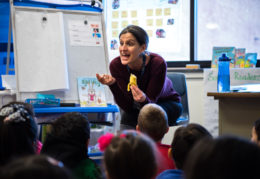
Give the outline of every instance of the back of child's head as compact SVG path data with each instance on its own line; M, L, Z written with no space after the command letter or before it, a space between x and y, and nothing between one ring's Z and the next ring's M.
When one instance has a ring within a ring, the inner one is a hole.
M51 134L51 135L68 140L74 141L79 143L82 144L86 144L86 142L90 137L90 129L89 122L86 116L83 114L76 112L69 112L64 114L58 118L52 123Z
M3 179L16 179L25 178L30 179L28 178L43 179L55 179L53 178L62 179L71 179L72 177L71 173L65 168L64 168L62 163L55 160L55 159L48 157L44 155L32 155L30 156L22 157L9 163L5 166L4 167L0 173L0 178Z
M141 132L145 133L150 136L153 140L157 142L161 140L167 132L168 130L168 120L167 115L163 108L162 109L159 105L150 103L150 104L145 105L140 111L138 118L138 128Z
M24 155L33 154L35 153L34 145L37 139L37 125L35 121L34 115L33 108L30 104L19 102L12 102L3 106L0 110L0 137L1 135L0 142L0 165L4 165L7 162L13 158L19 157Z
M205 138L198 142L190 152L188 156L189 163L188 161L185 165L184 170L187 179L222 179L241 178L260 179L260 172L259 168L260 164L260 148L256 144L251 142L247 139L240 138L236 136L222 136L215 139Z
M259 119L255 121L252 129L251 140L259 145L260 145L260 119Z
M105 150L104 155L104 159L105 167L107 172L108 178L113 179L150 179L155 176L157 169L157 163L155 150L155 145L153 141L147 136L143 134L133 131L131 132L127 132L123 134L113 137L110 143Z
M208 130L199 124L191 123L186 126L179 127L175 132L173 140L171 145L172 151L172 156L178 169L183 169L184 164L186 160L188 154L194 145L194 144L200 140L205 137L212 137Z

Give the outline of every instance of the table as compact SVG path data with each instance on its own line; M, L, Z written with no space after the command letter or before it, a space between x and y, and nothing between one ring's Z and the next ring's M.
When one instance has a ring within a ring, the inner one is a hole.
M34 111L37 118L37 123L40 125L45 124L49 124L59 116L67 112L78 112L82 113L86 115L91 114L97 114L95 117L99 118L96 120L92 118L93 119L89 119L89 115L88 118L91 123L97 123L103 125L105 125L114 126L116 118L116 113L119 112L119 108L115 105L108 104L107 107L52 107L38 108L34 108ZM106 120L107 118L106 114L108 113L112 113L112 122L109 122Z
M37 121L39 124L44 123L49 123L53 120L52 117L53 116L60 115L67 112L78 112L86 114L91 113L97 113L101 114L108 113L112 113L112 119L114 124L115 120L115 113L118 112L119 112L119 108L115 105L108 104L107 107L52 107L38 108L34 108L34 111L37 118ZM94 122L96 121L91 121Z
M43 142L44 142L46 135L46 128L44 129L43 130L42 125L49 124L58 117L63 114L67 112L79 112L85 115L87 115L88 118L90 123L96 123L102 125L106 125L113 126L113 133L116 133L115 121L116 119L116 113L119 112L119 108L115 105L108 104L107 107L54 107L36 108L35 106L34 110L37 120L37 122L40 126L40 134L39 139ZM103 156L104 155L100 152L96 152L92 153L89 153L89 157L93 159L95 162L100 163ZM91 138L89 142L89 148L90 150L93 146L95 149L95 145L97 141L97 136L93 135L93 131L91 129ZM108 113L112 113L112 122L106 121L107 117L106 114ZM90 119L89 114L97 114L97 115L93 117L99 118L95 120L94 118Z
M242 137L251 138L251 131L253 124L260 116L260 92L249 93L233 92L208 92L206 96L213 96L215 100L219 100L219 135L230 134L238 135Z

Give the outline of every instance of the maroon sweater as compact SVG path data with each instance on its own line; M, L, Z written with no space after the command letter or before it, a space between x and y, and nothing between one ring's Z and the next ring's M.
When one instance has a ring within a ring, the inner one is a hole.
M141 107L148 103L157 103L158 101L171 100L178 102L180 102L180 96L173 88L171 80L166 76L167 70L167 65L164 59L160 56L154 53L150 53L150 59L149 63L145 66L145 70L142 76L140 71L135 71L130 69L130 73L129 73L125 64L123 66L120 60L120 57L117 57L111 61L110 66L110 71L112 76L116 79L116 83L109 86L113 94L115 100L119 107L126 111L130 112L132 110L134 101L132 95L131 91L127 92L127 86L129 82L130 74L131 72L136 75L137 79L138 87L144 92L146 96L146 100L144 102L140 103Z

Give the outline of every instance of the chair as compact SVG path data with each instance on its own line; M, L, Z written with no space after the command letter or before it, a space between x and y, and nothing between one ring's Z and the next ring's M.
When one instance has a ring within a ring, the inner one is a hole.
M188 124L189 122L189 115L188 98L187 93L186 78L184 74L183 73L171 72L167 72L167 77L172 81L174 89L178 92L181 97L181 102L183 106L183 112L181 116L177 119L176 124L175 126Z

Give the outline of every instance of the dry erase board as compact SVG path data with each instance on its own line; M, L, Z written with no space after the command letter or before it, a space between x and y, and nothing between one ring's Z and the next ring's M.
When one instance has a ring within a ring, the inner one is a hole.
M109 73L106 42L106 36L104 26L103 14L98 12L44 8L12 6L11 10L12 14L14 41L16 80L17 78L17 100L23 100L27 98L36 98L36 93L53 94L62 101L71 102L79 102L77 84L77 77L95 77L95 73ZM109 89L106 86L106 97L109 102L112 98Z

